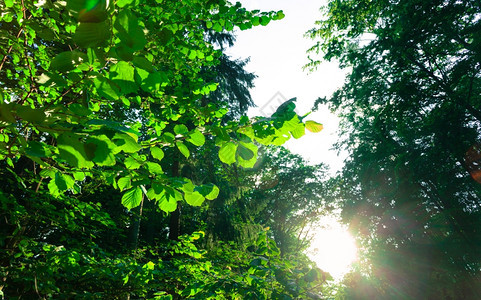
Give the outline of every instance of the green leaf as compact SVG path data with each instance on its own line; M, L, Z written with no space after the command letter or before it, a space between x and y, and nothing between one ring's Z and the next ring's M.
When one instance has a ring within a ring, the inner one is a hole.
M126 176L121 178L120 178L117 183L118 187L120 190L121 191L128 189L132 187L131 181L131 177L130 176Z
M71 176L57 172L54 177L50 181L48 185L49 190L52 195L56 197L57 197L63 192L73 187L75 183L75 181Z
M187 158L190 156L190 152L186 145L183 143L179 141L175 141L177 142L175 143L180 152Z
M310 120L309 120L305 122L305 128L311 132L316 133L322 131L323 127L323 125L314 121Z
M164 158L164 152L161 148L157 147L153 147L151 148L150 149L151 153L154 158L160 161Z
M219 193L219 189L216 185L212 184L205 184L201 186L199 186L194 188L194 191L197 191L208 200L211 200L216 199Z
M124 133L116 133L112 139L117 147L116 151L123 151L126 153L136 153L142 149L141 147L133 137L128 134Z
M107 21L92 23L81 22L77 28L74 35L73 40L79 47L84 48L91 48L101 46L106 44L110 39L111 32L110 27L110 22L106 20Z
M215 185L214 184L212 190L209 194L205 195L205 198L209 200L213 200L217 198L219 194L219 188Z
M142 50L147 43L143 29L140 25L135 15L132 14L129 9L122 9L118 14L114 23L114 27L117 31L117 35L121 40L126 45L136 51Z
M76 50L72 51L68 51L60 53L51 61L50 66L50 70L53 70L61 72L66 72L75 69L77 65L87 61L88 59L86 54Z
M159 198L158 203L159 208L163 211L168 212L172 212L176 210L177 206L177 199L173 197L169 197L164 194L164 195Z
M110 100L115 100L119 99L120 95L121 95L120 88L112 81L106 78L99 76L98 76L93 80L94 84L95 88L96 88L99 95L106 98Z
M278 11L275 17L273 18L276 20L280 20L284 18L285 17L285 13L284 15L283 11Z
M177 134L183 135L188 132L188 128L184 125L183 124L179 124L174 126L174 132Z
M265 26L269 24L270 20L271 19L265 16L262 16L260 20L260 24L263 26Z
M186 192L184 195L184 198L189 205L196 206L201 206L205 200L204 196L202 196L199 192L196 191L191 193Z
M164 173L160 165L156 163L152 162L148 162L146 163L148 171L154 174L161 175Z
M253 158L254 156L254 152L248 148L246 147L241 143L240 143L237 148L237 153L241 158L245 160L249 160Z
M123 197L122 195L121 203L129 210L138 206L139 206L142 200L142 190L139 186L135 188L131 189L124 193Z
M84 143L80 142L79 137L78 137L71 133L66 133L59 136L57 140L57 146L59 150L59 156L72 166L79 168L92 168L94 164L90 161L86 161L87 155L84 149Z
M129 62L121 61L111 67L109 72L110 78L115 83L119 86L122 93L125 94L134 93L138 90L138 86L135 82L134 73L135 68L128 63Z
M118 0L117 2L117 6L120 8L122 8L127 5L131 4L134 1L132 0Z
M295 129L290 131L290 132L295 139L297 139L305 135L305 131L304 124L301 123L300 122L298 127L297 125Z
M78 181L83 181L86 177L86 176L85 172L74 172L73 175L75 180Z
M26 150L26 154L30 156L37 157L46 157L46 153L45 144L40 142L34 141L29 141L28 143L28 147Z
M257 154L258 150L257 146L252 143L239 142L239 146L237 152L238 156L237 157L237 163L244 168L253 168L257 160ZM239 152L239 148L244 150L241 151L243 152Z
M26 121L36 124L40 124L44 121L46 117L45 112L41 109L33 109L29 106L20 106L18 107L17 108L17 114L18 116Z
M127 169L137 169L142 165L136 159L132 157L129 157L124 160L124 163Z
M161 87L167 84L168 83L168 79L164 72L155 72L149 74L146 79L142 81L142 85L141 86L142 90L146 91L147 92L152 92L159 91Z
M196 146L202 146L205 142L205 137L199 130L195 129L195 130L190 133L189 134L189 138L186 140Z
M97 136L93 136L86 141L83 146L87 155L88 159L94 162L100 166L112 166L116 164L116 162L114 154L114 150L117 146L105 135L99 135Z
M155 69L151 62L145 58L140 56L136 56L133 60L132 63L133 63L135 67L145 70L149 72L154 72L155 70Z
M236 155L237 145L231 142L226 142L228 143L223 144L220 149L219 152L219 157L222 162L227 164L231 164L235 162L236 160Z

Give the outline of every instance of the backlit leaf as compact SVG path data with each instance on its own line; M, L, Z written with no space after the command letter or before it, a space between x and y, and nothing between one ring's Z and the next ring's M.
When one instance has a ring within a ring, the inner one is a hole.
M158 147L154 147L150 148L151 153L154 158L160 161L161 160L164 158L164 153L162 149Z
M190 152L186 145L183 143L179 141L175 141L177 142L175 143L180 152L187 158L190 156Z
M142 190L140 187L136 187L132 189L131 189L124 193L121 200L122 204L129 210L138 206L139 206L142 200Z
M189 138L186 140L196 146L202 146L205 142L205 137L199 130L195 129L195 130L190 133L189 134Z
M221 146L221 147L219 151L219 157L221 161L227 164L231 164L235 162L236 160L236 155L237 145L231 142L228 142Z
M316 133L322 131L323 127L323 125L314 121L310 120L309 120L305 122L305 125L306 129L314 133Z

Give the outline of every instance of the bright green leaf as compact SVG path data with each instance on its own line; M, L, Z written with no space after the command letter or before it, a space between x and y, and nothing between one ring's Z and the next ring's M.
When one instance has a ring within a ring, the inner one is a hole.
M186 145L183 143L179 141L175 141L177 142L175 143L180 152L187 158L190 156L190 152Z
M183 124L179 124L174 126L174 132L177 134L183 135L188 132L188 128L184 125Z
M221 146L221 147L219 151L219 157L222 162L227 164L231 164L235 162L236 160L236 155L237 145L231 142L228 142Z
M205 142L205 137L199 130L195 129L195 130L190 133L189 134L189 138L186 140L196 146L202 146Z
M157 147L153 147L151 148L150 149L151 153L154 158L160 161L164 158L164 152L161 148Z
M138 206L139 206L142 200L142 190L139 186L135 188L131 189L124 193L123 197L122 195L121 203L129 210Z

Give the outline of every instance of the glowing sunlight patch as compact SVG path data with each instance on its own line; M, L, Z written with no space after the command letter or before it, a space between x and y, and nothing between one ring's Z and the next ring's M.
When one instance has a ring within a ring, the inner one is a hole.
M318 267L325 271L329 272L335 280L341 279L343 275L349 271L351 264L357 260L357 248L353 237L348 233L347 229L343 228L333 217L324 217L316 228L313 228L314 236L310 247L307 254L313 261L317 263Z

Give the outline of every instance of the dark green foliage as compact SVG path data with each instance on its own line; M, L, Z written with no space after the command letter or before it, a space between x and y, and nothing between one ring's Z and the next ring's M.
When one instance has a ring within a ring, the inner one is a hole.
M479 43L481 5L479 1L425 1L412 0L399 2L379 1L330 1L325 10L326 19L318 23L319 27L309 32L310 37L322 39L310 52L322 51L325 59L339 59L341 66L353 68L345 85L328 99L320 99L317 103L328 103L342 118L343 138L337 147L348 149L350 154L342 173L331 196L339 201L344 219L363 242L369 257L371 275L380 281L378 288L386 294L379 299L478 299L481 295L479 286L481 253L481 235L478 229L481 224L481 187L479 179L479 157L476 150L481 138L481 100L480 96L481 62ZM313 60L309 67L314 67L319 63Z

